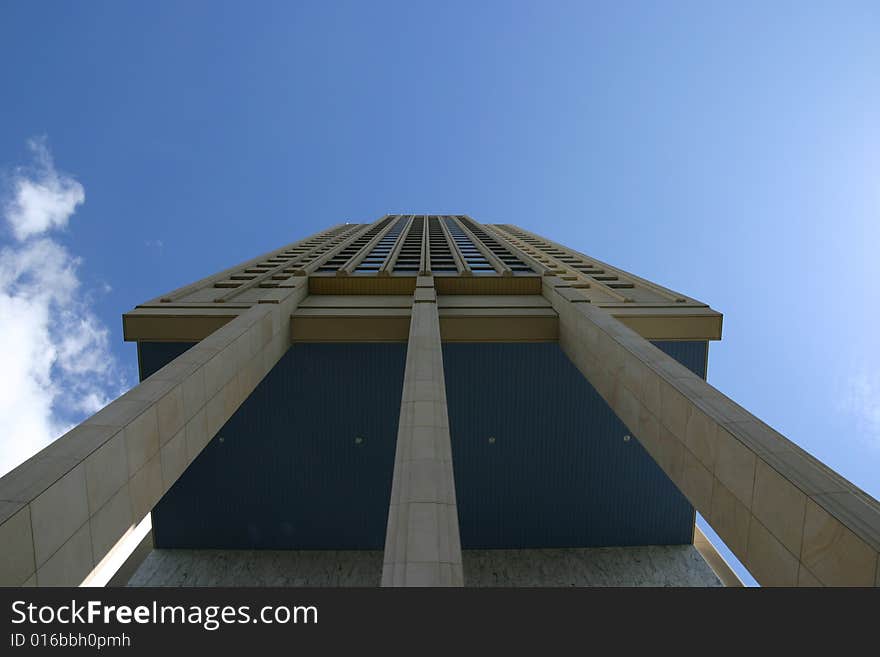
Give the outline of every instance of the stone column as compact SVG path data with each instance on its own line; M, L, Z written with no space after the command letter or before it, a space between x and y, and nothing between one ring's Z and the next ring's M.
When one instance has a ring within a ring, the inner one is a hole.
M544 276L544 294L559 315L559 343L563 350L681 491L761 585L801 586L880 586L880 504L601 309L594 307L582 293L557 276Z
M458 522L437 303L432 276L419 276L413 302L385 547L382 586L463 586L463 576Z
M83 582L125 536L143 519L290 347L290 316L309 289L306 277L266 293L262 300L0 479L0 585L74 586Z

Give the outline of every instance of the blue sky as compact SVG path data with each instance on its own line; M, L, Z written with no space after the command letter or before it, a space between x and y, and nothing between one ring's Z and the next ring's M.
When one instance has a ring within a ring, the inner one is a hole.
M876 497L880 496L880 358L874 335L880 315L876 284L880 275L880 6L875 2L667 2L450 2L62 3L6 2L0 8L0 177L7 221L0 230L0 304L5 360L27 351L9 346L38 333L44 340L24 345L45 355L40 371L15 370L33 379L35 426L56 431L136 380L134 346L122 343L120 314L145 299L339 221L368 221L385 212L465 212L482 221L518 224L711 304L725 314L724 340L710 349L709 381ZM23 180L44 184L62 203L39 216L57 217L20 239L9 216ZM67 283L59 297L40 290L60 277ZM78 326L87 328L82 345L62 342ZM5 427L6 441L23 427Z

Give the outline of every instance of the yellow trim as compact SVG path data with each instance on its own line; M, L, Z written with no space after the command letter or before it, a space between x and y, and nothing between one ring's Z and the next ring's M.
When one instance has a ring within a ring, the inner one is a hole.
M744 584L711 542L700 529L696 524L694 527L694 538L693 542L694 546L725 587L743 587Z
M387 286L379 294L346 295L341 293L345 282L362 280L355 277L333 278L330 287L341 294L313 295L303 301L295 317L297 329L294 340L320 340L323 332L328 340L404 340L407 335L400 322L407 323L412 299L390 293ZM540 296L511 294L507 295L444 295L437 298L444 340L553 340L557 339L556 314ZM235 317L245 309L207 307L177 308L139 308L123 316L123 332L125 341L197 341L203 339ZM718 340L721 336L721 317L709 309L690 308L692 314L683 316L670 309L644 309L630 308L607 308L612 315L647 340ZM384 277L385 281L400 281L414 293L416 278ZM362 279L375 282L380 278Z

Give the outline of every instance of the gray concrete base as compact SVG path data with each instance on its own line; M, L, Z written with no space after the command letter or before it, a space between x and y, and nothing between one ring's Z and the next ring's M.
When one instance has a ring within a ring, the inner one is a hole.
M531 587L538 586L561 587L628 587L632 586L715 587L723 585L693 545L657 546L590 548L495 550L463 550L464 585L474 587Z
M723 586L718 578L693 545L673 546L507 550L463 550L465 586L482 587L659 586L708 587ZM273 586L288 587L311 586L380 586L383 553L379 551L298 551L152 550L128 582L130 586Z
M128 582L128 586L182 586L327 587L350 586L378 587L381 582L383 551L280 551L258 550L157 550L153 549Z

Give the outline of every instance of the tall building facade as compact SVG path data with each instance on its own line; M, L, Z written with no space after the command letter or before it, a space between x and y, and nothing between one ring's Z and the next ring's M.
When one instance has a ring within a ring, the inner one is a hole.
M137 342L140 384L0 480L0 542L10 556L0 573L3 584L232 584L433 586L530 585L738 585L737 577L694 523L698 511L761 585L880 585L880 504L706 383L709 343L721 339L722 315L707 305L515 226L482 224L464 215L387 215L371 223L340 224L139 305L123 317L125 340Z

